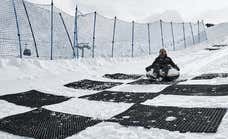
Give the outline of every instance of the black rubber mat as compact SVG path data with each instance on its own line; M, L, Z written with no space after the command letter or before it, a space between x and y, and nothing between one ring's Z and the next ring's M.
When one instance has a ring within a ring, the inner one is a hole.
M214 45L211 47L224 47L228 46L228 45L224 44L217 44L219 45Z
M158 96L160 94L152 93L141 93L125 92L108 91L104 91L102 92L98 92L100 93L84 96L78 98L81 98L91 100L99 101L114 102L134 103L141 103L149 99L152 99Z
M182 95L195 96L227 96L228 94L228 85L173 85L175 86L170 86L161 91L160 93L163 94Z
M0 120L0 130L6 132L16 135L30 137L40 139L63 139L67 137L71 136L87 128L88 127L93 126L102 121L97 120L94 120L88 117L79 116L50 111L45 109L38 109L25 113L4 118Z
M228 73L212 73L208 74L203 74L192 79L193 80L203 80L207 79L220 78L227 78L228 77Z
M106 78L120 80L134 80L138 79L144 75L133 74L129 74L117 73L115 74L106 74L102 77Z
M168 81L159 81L147 79L140 79L138 80L127 84L134 85L150 85L154 84L169 85L176 84L182 82L186 81L187 80L182 80Z
M136 104L126 111L108 120L110 122L117 122L125 126L138 126L148 128L156 128L163 129L171 131L178 131L183 133L187 132L208 133L213 133L217 132L217 128L219 127L220 123L226 112L226 109L219 108L215 109L211 108L189 108L167 107L158 107Z
M102 90L109 89L116 86L123 84L124 83L116 82L105 82L99 81L85 80L81 80L81 81L70 83L64 86L71 88L78 89L93 90L101 91Z
M205 48L205 50L212 51L216 51L222 49L220 48L212 47L214 48Z
M68 100L72 98L72 97L59 96L48 94L43 93L35 90L31 90L26 92L16 94L12 94L8 95L0 96L0 99L5 100L12 103L19 105L25 106L33 108L37 107L41 107L47 105L55 104L63 102Z

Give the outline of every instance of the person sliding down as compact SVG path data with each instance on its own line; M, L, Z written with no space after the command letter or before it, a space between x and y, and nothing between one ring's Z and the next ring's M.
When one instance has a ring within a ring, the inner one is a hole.
M167 53L165 49L161 49L158 56L153 63L153 64L146 68L147 73L147 77L153 79L153 80L162 81L169 81L177 79L179 76L179 72L180 70L178 66L173 62L171 58L167 56Z

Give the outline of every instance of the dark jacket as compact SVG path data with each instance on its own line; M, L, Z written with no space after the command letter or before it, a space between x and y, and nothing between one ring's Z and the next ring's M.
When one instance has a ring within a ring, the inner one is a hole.
M178 66L174 63L170 57L166 56L164 57L158 56L155 60L152 65L146 68L146 71L149 71L153 68L160 68L161 69L169 66L170 65L174 68L178 70L179 71L180 70Z

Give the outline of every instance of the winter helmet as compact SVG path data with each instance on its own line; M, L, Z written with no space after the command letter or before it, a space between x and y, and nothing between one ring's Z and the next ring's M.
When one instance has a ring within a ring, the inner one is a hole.
M167 56L167 51L163 48L164 49L160 49L159 54L161 56Z

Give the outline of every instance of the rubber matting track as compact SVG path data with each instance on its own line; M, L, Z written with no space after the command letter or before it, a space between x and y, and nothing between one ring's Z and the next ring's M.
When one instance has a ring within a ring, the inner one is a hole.
M224 47L228 46L228 45L224 44L217 44L219 45L214 45L211 47Z
M165 82L161 81L161 82L153 80L147 79L140 79L138 80L127 84L134 85L146 85L157 84L161 84L168 85L174 82Z
M124 83L116 82L105 82L99 81L85 80L81 80L81 81L70 83L66 85L63 85L70 88L78 89L93 90L99 91L112 88L113 87L123 84Z
M228 77L228 73L213 73L209 74L203 74L192 79L193 80L203 80L207 79L220 78L227 78Z
M68 100L72 98L68 97L62 96L50 95L52 94L46 94L35 90L31 90L26 92L16 94L12 94L8 95L0 96L0 99L5 100L12 103L19 105L25 106L33 108L37 107L41 107L47 105L55 104L63 102Z
M102 121L96 120L94 120L90 119L92 118L75 115L71 115L62 113L54 112L44 109L38 109L22 114L17 115L8 117L0 120L0 130L3 131L16 135L30 137L40 139L62 139L73 135L87 128L88 127L93 126Z
M212 47L214 48L205 48L205 50L212 51L216 51L221 49L222 48L218 48Z
M144 75L133 74L129 74L117 73L115 74L106 74L102 77L106 78L118 80L134 80L138 79Z
M160 94L152 93L141 93L125 92L108 91L102 91L104 92L95 93L97 94L88 95L80 97L78 98L81 98L91 100L100 101L111 102L115 102L134 103L141 103L149 99L152 99L158 96Z
M150 85L155 84L160 85L158 84L164 85L168 85L177 84L181 82L185 82L187 80L185 79L181 80L167 81L158 81L147 79L140 79L138 80L127 84L134 85Z
M162 91L159 93L164 94L179 95L196 96L227 96L228 94L228 85L174 85L166 88Z
M163 129L171 131L178 131L183 133L187 132L206 133L213 133L217 132L218 126L219 128L220 123L226 112L226 109L219 108L215 109L211 108L189 108L167 107L158 107L136 104L126 111L114 117L110 120L107 121L113 122L117 122L122 125L127 126L138 126L148 128L156 128Z

